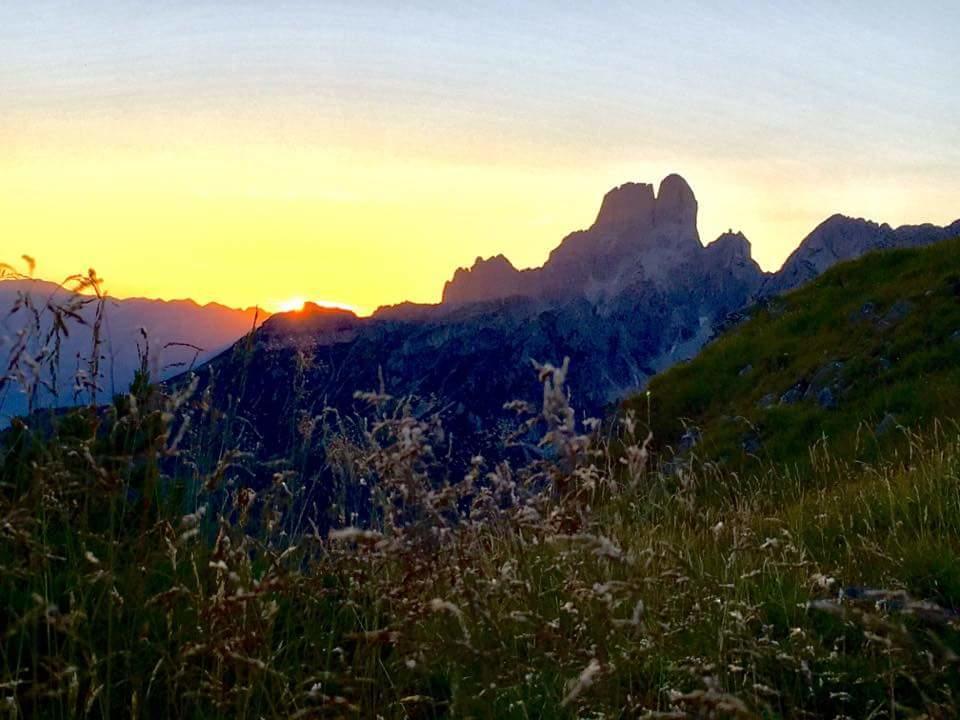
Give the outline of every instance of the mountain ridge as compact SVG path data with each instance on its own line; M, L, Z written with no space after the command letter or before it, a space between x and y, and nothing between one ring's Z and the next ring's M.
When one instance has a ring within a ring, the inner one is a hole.
M26 392L34 393L34 407L62 407L72 405L78 390L74 387L78 371L87 372L93 343L91 329L96 323L96 296L79 294L59 283L31 278L0 279L0 307L6 310L0 322L0 359L4 381L0 390L0 426L29 410L32 405ZM170 300L143 298L116 298L108 295L103 305L104 320L99 331L102 335L99 386L96 396L100 401L108 400L111 394L128 388L141 364L139 353L150 347L146 365L156 379L165 379L185 367L191 367L214 357L270 315L254 308L236 309L217 303L201 305L192 299ZM75 305L74 316L66 321L66 334L61 339L59 351L62 360L58 369L55 389L48 365L53 360L47 337L53 327L53 313L45 309L50 301L59 306ZM38 326L20 310L16 315L10 312L21 294L29 294L40 313ZM18 339L24 330L28 333L18 352ZM24 390L24 382L29 383L33 389ZM43 377L34 377L39 367ZM141 327L147 332L146 339L140 333ZM12 353L18 353L20 359L14 360Z
M651 184L627 183L607 192L592 227L568 234L539 269L517 270L503 254L457 271L445 288L445 301L435 305L405 304L380 308L369 318L341 316L341 327L329 327L331 315L317 316L317 310L273 316L243 349L244 359L228 352L200 369L202 387L216 375L220 387L235 387L240 373L251 373L244 397L220 398L248 411L247 422L261 433L256 442L269 454L296 440L295 420L277 424L279 418L313 417L329 406L346 415L364 410L353 393L383 387L394 395L420 397L422 412L439 411L454 434L475 439L459 445L465 456L504 445L509 422L503 405L516 399L536 404L540 389L530 363L572 359L568 380L579 415L600 415L624 397L644 387L651 377L694 355L736 316L780 282L790 286L792 276L764 272L752 258L750 242L743 233L729 232L703 246L696 227L697 201L688 184L677 174L663 179L656 195ZM810 234L793 255L801 263L827 239L832 252L808 264L811 273L889 242L870 228L826 238L833 222ZM922 225L923 230L890 237L908 242L933 242L948 230ZM859 228L867 222L850 221L842 227Z

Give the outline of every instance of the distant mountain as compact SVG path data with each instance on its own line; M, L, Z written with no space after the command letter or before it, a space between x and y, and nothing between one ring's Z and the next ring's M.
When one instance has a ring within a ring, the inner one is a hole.
M127 389L140 362L137 351L149 345L148 367L155 378L165 378L210 359L253 328L256 310L238 310L214 303L202 306L191 300L168 301L132 298L107 300L104 306L98 384L101 389L97 396L101 401ZM10 313L21 296L28 293L39 312L40 324L35 327L17 364L22 372L30 372L30 365L44 365L43 357L52 351L52 346L43 342L51 326L53 315L47 303L64 304L78 297L56 284L38 280L0 280L0 376L9 378L0 391L0 425L28 411L29 401L16 377L17 368L11 368L11 355L21 334L34 323L26 308ZM42 407L74 404L77 371L87 372L92 346L95 305L90 302L65 322L68 336L63 339L56 388L50 384L48 371L42 370L45 383L37 386L36 405ZM85 391L81 396L86 400L89 396ZM269 314L260 313L261 321ZM146 341L140 329L146 330Z
M696 226L697 202L687 183L676 174L665 178L656 194L650 184L629 183L608 192L592 227L568 235L540 268L518 271L504 256L479 261L470 269L460 269L447 284L439 306L405 304L378 310L370 319L318 308L272 317L241 352L224 354L199 370L204 383L211 377L221 400L241 414L266 452L278 452L296 442L302 419L317 416L328 406L347 413L360 409L353 392L379 388L381 376L388 391L397 395L415 394L423 399L420 407L440 410L456 436L470 436L474 442L457 445L464 454L498 445L512 426L503 405L514 399L538 403L540 390L531 361L558 362L571 357L570 383L581 414L595 414L646 383L653 374L696 353L723 319L748 302L768 278L751 257L749 241L741 234L728 233L706 247L701 244Z
M346 415L363 408L354 398L355 391L378 389L382 380L390 394L419 396L421 412L438 411L461 442L455 445L463 456L500 446L514 425L503 404L516 399L538 404L540 389L530 363L572 361L568 381L580 416L596 415L646 384L652 376L697 353L722 328L757 299L796 288L834 264L875 249L926 244L960 233L960 221L947 228L924 226L898 228L835 216L811 233L778 273L764 273L752 258L750 242L740 233L728 232L704 247L697 231L697 201L685 179L670 174L655 192L651 184L627 183L606 193L594 224L564 238L542 267L518 271L504 255L477 260L471 268L459 268L445 288L439 305L404 304L379 309L370 319L315 307L270 318L243 348L216 358L198 371L203 385L210 383L219 404L244 417L248 440L264 454L282 453L302 440L303 424L331 407Z
M776 295L798 287L816 277L837 262L855 259L871 251L883 249L917 247L960 236L960 219L945 228L929 224L901 226L895 229L888 225L836 214L827 219L811 232L788 258L780 270L763 285L762 292L766 295Z

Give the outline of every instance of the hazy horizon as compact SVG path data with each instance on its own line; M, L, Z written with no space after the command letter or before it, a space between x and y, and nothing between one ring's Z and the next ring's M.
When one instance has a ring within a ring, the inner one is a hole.
M763 269L773 270L820 221L837 212L889 223L951 222L960 215L952 205L960 194L960 99L954 87L960 68L949 30L960 22L960 7L945 3L858 3L774 9L739 2L721 9L690 2L655 9L616 4L590 10L568 3L452 8L440 3L287 5L269 9L253 3L38 3L0 8L0 224L8 262L27 252L38 259L37 276L54 279L95 266L113 294L275 308L296 298L345 304L364 312L401 301L436 302L451 272L478 257L504 253L518 268L538 266L567 233L590 225L605 191L626 181L654 182L673 171L688 179L700 203L700 236L705 245L729 228L745 232Z

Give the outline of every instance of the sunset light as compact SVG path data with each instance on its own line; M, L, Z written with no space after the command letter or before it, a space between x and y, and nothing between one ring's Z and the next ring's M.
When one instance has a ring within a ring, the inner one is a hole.
M302 311L308 302L323 308L346 310L359 315L365 314L355 306L334 301L311 299L307 299L301 296L294 296L268 305L266 309L273 313L280 313L297 312Z
M0 0L0 719L321 718L768 718L772 720L960 718L960 68L958 0L580 2L404 0Z
M246 308L299 292L370 309L403 301L436 302L453 269L503 252L518 267L540 266L566 233L588 227L596 214L595 193L631 178L657 178L680 171L698 191L701 240L707 243L732 226L748 235L760 265L773 271L820 220L837 211L891 223L948 222L958 189L956 59L944 22L902 6L886 24L867 25L851 10L829 5L786 22L776 6L609 4L543 33L544 8L522 5L503 13L429 3L395 11L375 3L366 11L313 4L216 3L164 3L160 28L118 2L87 13L80 3L0 3L0 235L6 255L35 254L42 277L61 277L93 266L116 297L186 297ZM919 50L905 55L887 51L899 45Z

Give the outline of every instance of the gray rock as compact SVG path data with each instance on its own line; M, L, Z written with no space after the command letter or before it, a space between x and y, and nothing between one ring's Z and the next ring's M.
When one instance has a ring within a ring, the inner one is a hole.
M752 364L748 364L738 371L738 376L742 377L752 372L753 368Z
M759 437L756 433L749 433L742 438L741 445L742 450L749 454L756 454L763 447Z
M798 385L786 391L779 399L779 404L784 405L792 405L803 399L804 395L804 390Z
M761 398L758 402L758 407L762 409L767 409L772 407L776 405L778 399L776 395L772 393L768 393Z
M897 324L907 317L912 310L912 304L908 301L901 300L894 303L880 320L879 323L880 327L888 328Z
M895 429L898 425L896 417L891 413L887 412L882 419L879 424L875 427L874 432L877 437L883 436Z
M839 379L845 364L839 361L830 361L822 366L814 373L804 394L805 399L816 399L822 390L836 383Z
M833 391L829 386L821 389L817 395L817 401L821 408L826 409L833 409L837 407L837 400Z

